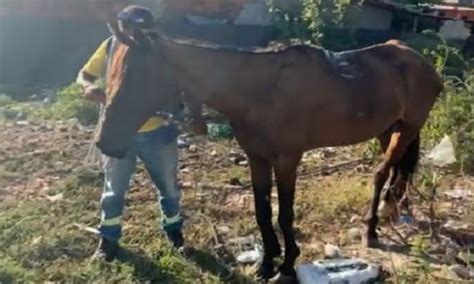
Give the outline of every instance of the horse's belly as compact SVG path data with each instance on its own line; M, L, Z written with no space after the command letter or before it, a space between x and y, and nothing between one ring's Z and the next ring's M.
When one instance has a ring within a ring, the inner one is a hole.
M335 115L331 117L327 117L321 121L316 123L309 129L307 129L308 145L307 149L319 147L340 146L355 144L369 140L380 135L399 119L399 113L395 110L393 111L379 114L369 117L362 113L356 113L354 117L348 117L343 115L339 116Z

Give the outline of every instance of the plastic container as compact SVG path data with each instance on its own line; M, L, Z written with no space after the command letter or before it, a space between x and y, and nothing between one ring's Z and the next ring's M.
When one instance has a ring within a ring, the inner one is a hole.
M297 267L297 273L298 279L301 284L354 284L365 283L371 280L376 279L379 275L379 271L376 267L358 259L338 259L336 260L332 260L316 261L312 264L306 264Z

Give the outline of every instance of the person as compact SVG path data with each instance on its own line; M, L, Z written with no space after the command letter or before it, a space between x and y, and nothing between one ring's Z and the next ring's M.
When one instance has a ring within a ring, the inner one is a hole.
M131 149L123 159L117 159L104 156L104 170L105 176L103 192L101 199L101 221L99 230L101 237L96 256L107 261L111 261L116 258L119 248L118 243L122 233L121 221L124 208L124 201L125 195L129 188L131 177L135 170L138 157L143 162L147 171L158 191L162 214L161 224L171 245L178 249L183 249L184 241L182 232L183 220L180 214L180 200L181 194L177 181L177 165L178 161L177 138L177 129L172 125L166 125L165 120L158 116L152 116L141 127L132 142ZM102 42L98 48L79 73L77 81L82 87L86 99L104 104L107 95L99 85L100 79L105 78L110 58L112 55L115 44L115 40L113 36ZM125 33L131 34L138 29L145 31L154 28L154 17L149 9L138 6L129 6L121 11L118 15L118 26Z

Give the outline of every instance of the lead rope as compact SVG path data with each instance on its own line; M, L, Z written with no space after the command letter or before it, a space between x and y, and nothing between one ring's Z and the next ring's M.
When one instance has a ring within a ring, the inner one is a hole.
M86 166L101 169L103 165L104 160L103 162L102 154L95 144L95 138L99 133L101 124L100 121L102 121L103 117L105 113L105 107L102 103L100 106L99 115L99 122L97 123L95 128L91 139L90 140L87 153L84 162Z

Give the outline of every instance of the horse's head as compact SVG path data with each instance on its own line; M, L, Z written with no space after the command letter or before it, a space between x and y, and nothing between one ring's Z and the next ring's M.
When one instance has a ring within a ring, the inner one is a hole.
M124 156L128 150L132 138L143 123L158 111L173 113L179 109L181 104L181 99L176 85L154 45L154 35L140 32L132 36L124 34L115 26L111 26L112 31L119 42L114 51L108 72L106 90L108 97L104 114L100 123L100 130L95 140L98 147L103 153L109 156L120 158Z

